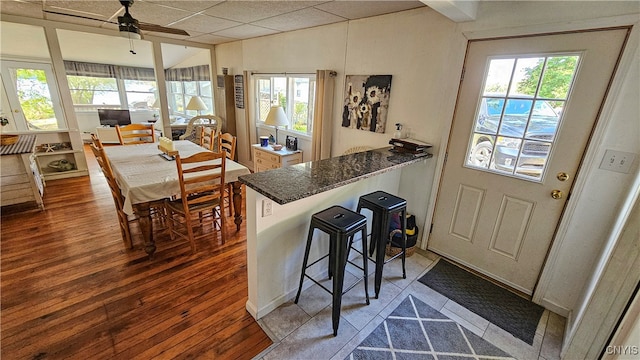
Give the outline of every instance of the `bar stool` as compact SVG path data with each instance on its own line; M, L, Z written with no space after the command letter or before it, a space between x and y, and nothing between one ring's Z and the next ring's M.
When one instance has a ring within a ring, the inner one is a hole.
M305 277L310 279L333 296L332 309L333 335L336 336L340 318L341 299L343 294L355 286L359 281L354 282L349 288L343 291L344 274L347 261L362 270L365 288L366 304L369 305L367 267L366 217L343 207L335 205L313 215L310 224L299 287L294 301L297 305ZM315 228L330 235L330 248L328 254L308 265L308 258ZM306 274L306 269L327 257L329 257L328 271L329 279L333 278L333 290L328 289L310 276ZM363 268L348 260L349 250L359 251L352 247L354 235L361 231L362 244Z
M375 297L378 299L381 285L382 273L384 264L400 256L402 259L403 278L406 279L406 271L405 267L406 257L406 200L387 193L383 191L377 191L360 197L357 208L358 214L363 209L367 209L373 212L372 227L369 248L369 256L373 255L374 248L376 253L375 260L376 265L375 272ZM391 219L391 215L399 213L401 221L402 247L402 251L385 261L385 249L389 236L389 226Z

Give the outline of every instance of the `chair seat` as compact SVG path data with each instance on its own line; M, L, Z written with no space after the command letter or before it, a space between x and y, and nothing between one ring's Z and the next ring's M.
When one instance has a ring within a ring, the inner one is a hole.
M219 198L214 200L208 201L193 205L189 205L189 212L193 212L211 209L216 207L220 205ZM172 211L183 214L184 210L183 204L181 199L177 199L175 200L167 201L166 206L170 207Z

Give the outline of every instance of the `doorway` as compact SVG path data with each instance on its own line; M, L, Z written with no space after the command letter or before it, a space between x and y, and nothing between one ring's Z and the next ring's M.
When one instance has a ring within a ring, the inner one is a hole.
M434 215L433 227L427 248L526 294L532 295L542 269L592 130L597 118L627 34L627 28L513 38L469 41L464 68L464 74L459 93Z

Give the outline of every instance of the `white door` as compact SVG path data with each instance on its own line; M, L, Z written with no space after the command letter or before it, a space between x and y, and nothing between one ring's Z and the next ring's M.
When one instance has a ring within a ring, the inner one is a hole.
M51 65L46 63L37 63L10 61L2 61L0 68L2 75L3 87L15 122L15 126L18 131L51 130L59 130L67 128L56 81Z
M597 31L470 42L451 132L447 158L443 172L428 249L478 271L527 294L532 294L552 240L556 228L627 34L627 29Z

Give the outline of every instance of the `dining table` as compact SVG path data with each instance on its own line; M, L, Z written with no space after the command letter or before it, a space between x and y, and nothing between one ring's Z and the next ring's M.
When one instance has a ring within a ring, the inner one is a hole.
M136 216L144 241L144 250L151 257L156 249L153 233L153 223L151 217L151 208L161 204L166 199L180 195L180 186L177 167L174 158L161 151L157 143L146 143L144 144L113 146L105 146L105 152L121 192L124 198L123 210L127 214ZM225 183L232 184L232 200L234 212L234 222L238 231L242 223L242 197L241 184L237 178L250 173L248 168L228 158L225 158ZM188 140L173 141L174 146L180 157L186 157L208 150Z

